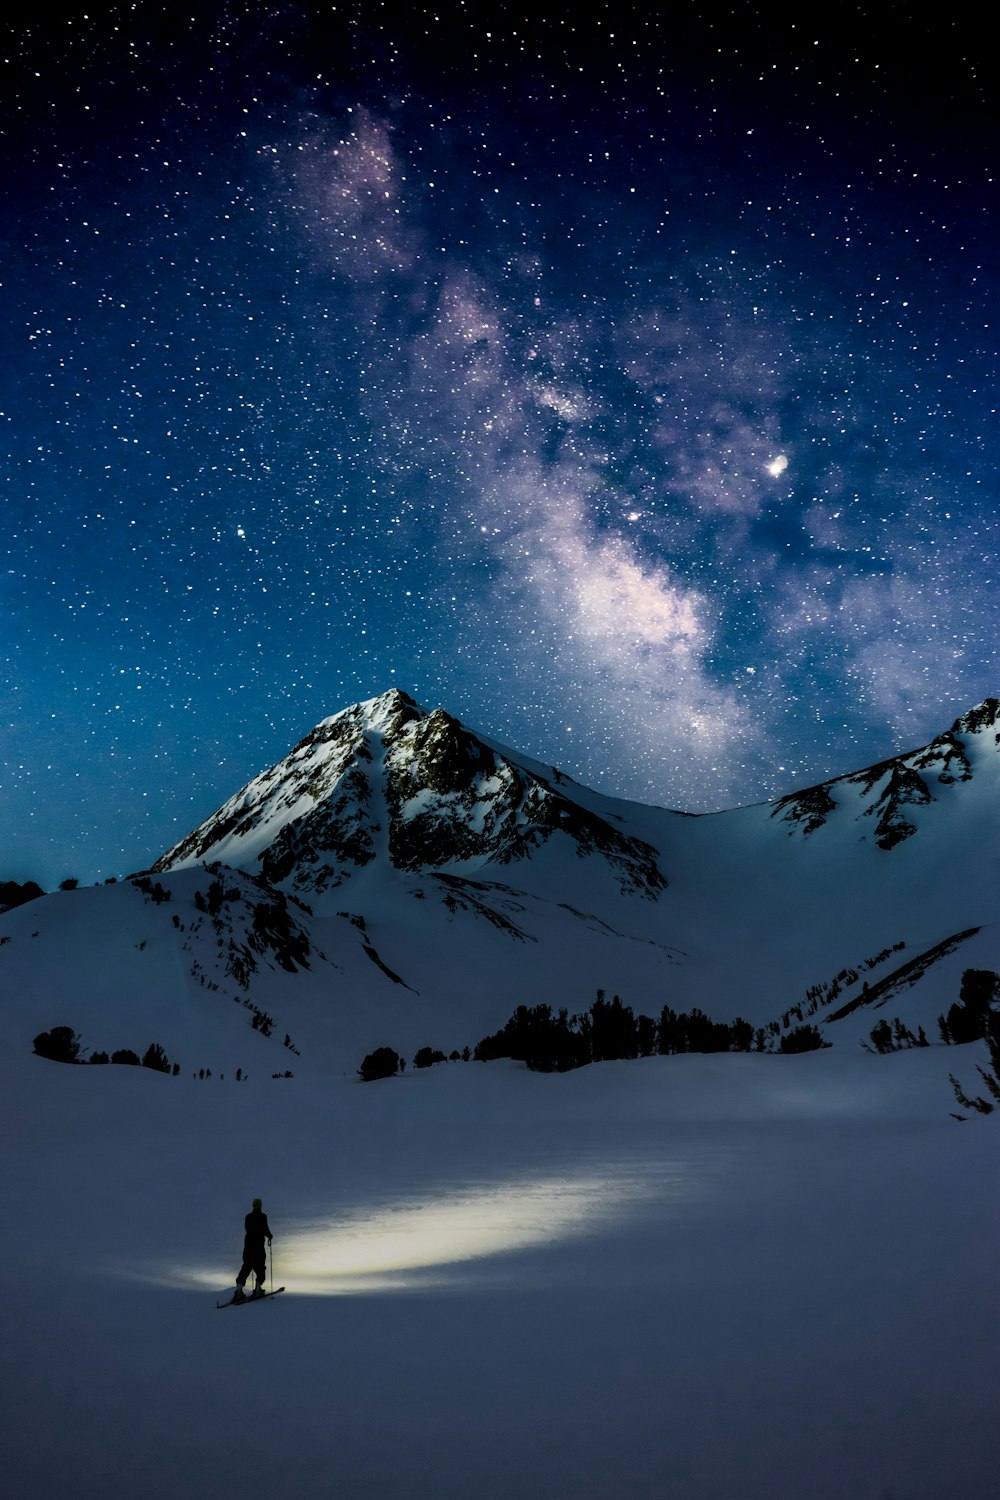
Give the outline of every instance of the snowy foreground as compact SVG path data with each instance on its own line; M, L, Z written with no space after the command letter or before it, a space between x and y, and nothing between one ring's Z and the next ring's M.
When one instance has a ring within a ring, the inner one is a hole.
M943 1500L997 1494L1000 1349L1000 1121L953 1121L949 1066L973 1087L979 1046L873 1056L839 1050L794 1057L747 1055L657 1058L541 1077L508 1063L449 1065L367 1086L350 1081L202 1082L123 1067L69 1067L22 1055L2 1062L7 1391L0 1411L5 1493L13 1497L359 1497L387 1500L609 1500L651 1496L680 1500ZM260 1195L275 1233L275 1276L286 1295L250 1308L214 1309L239 1264L243 1215Z

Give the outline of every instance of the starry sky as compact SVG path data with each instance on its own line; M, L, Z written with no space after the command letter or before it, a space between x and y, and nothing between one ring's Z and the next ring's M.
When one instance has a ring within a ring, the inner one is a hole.
M70 0L63 19L21 3L8 10L0 51L0 476L0 879L98 880L143 867L328 714L394 686L605 791L696 812L763 800L925 742L1000 685L996 431L998 340L997 90L991 46L972 8L840 4L821 17L764 6L631 5L225 3L82 5Z

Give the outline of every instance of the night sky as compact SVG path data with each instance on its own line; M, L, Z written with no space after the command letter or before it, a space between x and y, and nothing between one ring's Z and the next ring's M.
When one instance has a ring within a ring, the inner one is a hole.
M779 7L300 4L78 5L61 20L46 6L15 5L0 47L0 444L1 466L0 879L101 879L143 867L328 714L395 686L603 790L696 812L761 800L923 743L1000 685L996 437L998 240L995 48L971 8L897 5L800 7L795 23Z

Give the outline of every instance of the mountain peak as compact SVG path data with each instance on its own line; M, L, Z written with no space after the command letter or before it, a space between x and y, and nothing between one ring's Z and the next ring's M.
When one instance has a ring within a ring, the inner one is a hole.
M988 697L956 720L952 727L952 734L976 734L986 729L1000 726L1000 699ZM1000 744L1000 732L996 740Z
M321 723L328 724L346 719L354 720L362 719L372 728L392 733L405 723L415 718L426 717L426 711L406 692L397 688L392 688L374 698L357 703L341 711Z
M427 713L408 693L395 688L324 719L281 761L257 777L151 867L159 872L210 861L232 864L307 897L335 888L372 863L414 874L442 871L465 874L487 867L531 860L544 848L565 849L577 857L595 856L621 887L655 895L666 885L653 849L565 791L566 782L498 746L486 743L441 707Z

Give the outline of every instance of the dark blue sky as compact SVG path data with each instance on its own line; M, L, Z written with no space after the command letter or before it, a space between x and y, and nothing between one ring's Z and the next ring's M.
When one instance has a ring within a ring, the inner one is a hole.
M242 5L71 7L64 23L17 6L2 46L0 450L3 454L0 878L103 878L144 866L328 713L394 685L607 791L696 811L766 798L923 742L998 687L996 88L985 37L956 8L917 22L906 5L841 6L818 22L750 6L533 8L495 5Z

